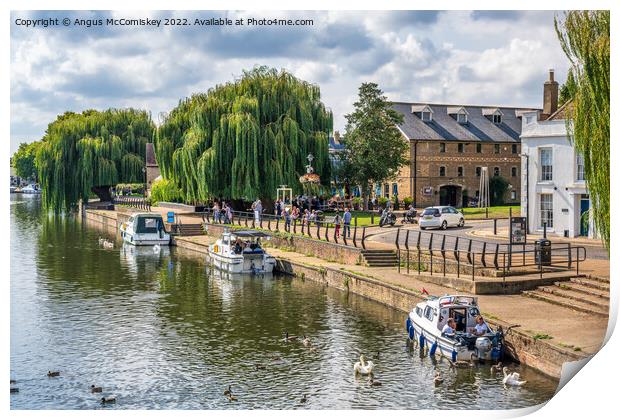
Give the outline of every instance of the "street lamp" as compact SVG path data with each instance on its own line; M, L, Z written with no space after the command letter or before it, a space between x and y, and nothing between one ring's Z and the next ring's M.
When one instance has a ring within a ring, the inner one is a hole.
M530 234L529 227L529 206L530 202L529 197L529 155L525 153L521 153L520 157L525 157L526 159L526 174L525 172L526 178L526 232Z

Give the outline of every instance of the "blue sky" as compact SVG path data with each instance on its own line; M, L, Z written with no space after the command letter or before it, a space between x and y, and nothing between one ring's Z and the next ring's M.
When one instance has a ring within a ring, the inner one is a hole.
M157 124L162 113L169 112L182 98L238 77L246 69L261 65L284 68L303 79L320 85L324 103L334 111L335 128L343 131L346 113L350 112L360 84L366 81L376 81L391 100L541 107L542 87L549 68L556 69L556 80L564 81L568 65L553 28L555 11L396 11L392 12L302 11L280 12L225 12L219 11L133 12L17 12L13 11L11 18L11 154L21 142L39 140L51 120L68 109L78 112L88 108L135 107L149 110ZM15 25L16 18L38 19L43 17L98 19L110 17L163 19L167 17L200 18L221 17L314 19L314 25L309 27L179 27L154 28L132 27L69 27L27 28Z

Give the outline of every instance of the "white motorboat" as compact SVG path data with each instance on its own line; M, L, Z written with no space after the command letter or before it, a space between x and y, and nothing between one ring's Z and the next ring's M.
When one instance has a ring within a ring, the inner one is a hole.
M269 235L263 232L254 230L243 230L241 231L225 231L220 239L214 244L209 247L209 254L214 267L221 270L236 274L248 274L271 273L275 266L276 262L275 258L267 253L261 246L261 239L270 239Z
M158 213L138 213L132 215L127 222L121 224L120 229L120 234L124 241L134 245L169 245L170 241L170 234L166 232L162 216Z
M485 360L499 360L503 355L503 332L500 327L497 331L492 331L489 326L489 332L483 335L476 335L472 333L476 324L476 318L481 314L475 297L460 295L446 295L441 297L430 297L426 300L417 304L409 314L406 323L409 339L420 342L420 347L428 346L430 355L440 354L456 362L457 360L468 361L472 359ZM442 335L442 330L450 317L456 322L455 335Z
M21 193L28 194L40 194L41 192L37 186L36 184L30 184L25 187L21 189Z

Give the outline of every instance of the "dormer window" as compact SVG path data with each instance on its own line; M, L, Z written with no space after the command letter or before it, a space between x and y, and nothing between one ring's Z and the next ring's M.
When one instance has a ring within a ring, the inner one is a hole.
M422 121L427 122L433 121L432 120L432 113L427 111L423 111L422 113L421 111L421 117Z
M457 116L457 122L461 124L466 124L467 122L467 114L463 113L458 113Z
M495 114L491 117L493 117L493 123L496 124L501 124L502 120L502 118L500 114Z
M501 124L502 122L502 118L503 114L502 111L498 108L483 108L482 110L483 116L487 117L487 118L495 124Z
M468 111L462 106L451 106L447 107L447 113L460 124L466 124L468 121Z
M412 105L411 112L421 119L424 122L430 122L432 121L432 117L433 111L430 106L422 104L423 105Z

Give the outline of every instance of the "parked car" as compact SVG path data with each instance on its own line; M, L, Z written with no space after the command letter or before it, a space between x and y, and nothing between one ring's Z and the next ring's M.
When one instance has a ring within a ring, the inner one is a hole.
M464 226L465 221L462 213L453 207L449 206L437 206L435 207L429 207L424 210L421 215L418 222L421 230L425 230L427 228L438 228L445 229L449 227L460 227Z

